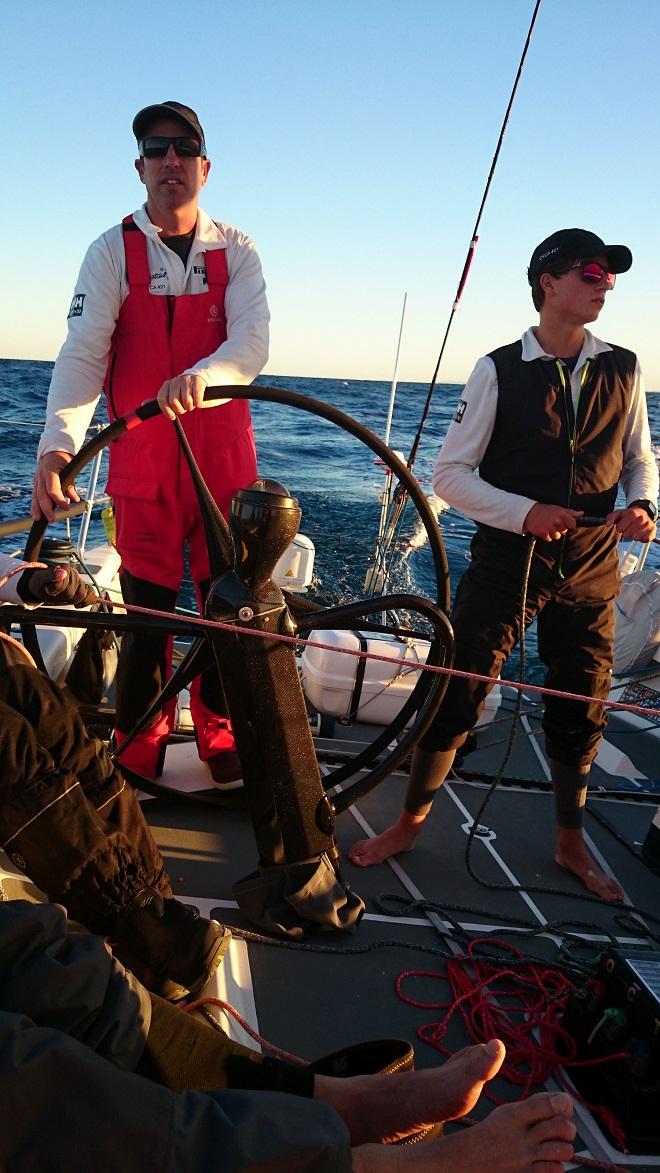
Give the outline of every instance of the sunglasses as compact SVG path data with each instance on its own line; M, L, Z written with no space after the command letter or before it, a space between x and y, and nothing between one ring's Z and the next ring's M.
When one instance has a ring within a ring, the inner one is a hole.
M616 274L597 262L590 261L588 262L579 262L568 267L555 275L560 276L572 271L578 271L581 280L588 285L598 285L604 278L609 289L614 288L616 280Z
M199 140L193 137L185 136L172 137L166 136L151 136L140 141L139 148L141 157L148 158L164 158L167 154L170 145L174 147L175 152L178 157L189 158L202 156L202 146Z

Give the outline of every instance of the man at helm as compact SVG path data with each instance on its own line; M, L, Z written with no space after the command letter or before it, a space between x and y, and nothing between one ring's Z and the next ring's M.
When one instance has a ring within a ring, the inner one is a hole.
M68 316L68 335L54 367L34 483L33 514L52 519L53 510L79 498L74 488L62 489L59 472L81 446L102 388L111 420L127 414L148 398L158 397L164 415L112 444L108 489L114 500L117 548L122 558L122 592L127 603L173 611L182 576L185 544L200 605L208 586L209 572L204 530L195 492L171 421L181 415L184 430L214 500L225 515L233 494L256 478L256 456L248 403L229 400L199 412L207 385L249 384L263 368L267 357L269 317L261 266L252 241L237 228L213 220L197 205L211 168L204 133L196 112L179 102L167 101L140 109L132 124L139 149L135 167L148 195L144 205L92 243L83 262ZM116 741L120 742L169 676L170 644L165 636L125 636L118 671ZM231 784L241 774L220 681L214 668L192 682L191 707L201 759L207 762L217 784ZM173 712L167 710L126 749L124 764L147 777L159 776Z

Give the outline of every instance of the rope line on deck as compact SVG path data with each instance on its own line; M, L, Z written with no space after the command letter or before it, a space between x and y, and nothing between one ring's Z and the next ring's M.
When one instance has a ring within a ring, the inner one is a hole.
M395 991L401 1000L410 1006L445 1011L438 1021L425 1024L417 1029L418 1037L446 1056L452 1055L445 1041L452 1019L459 1014L470 1037L476 1043L484 1043L497 1036L506 1044L506 1056L500 1073L505 1080L521 1089L518 1099L525 1100L535 1087L544 1085L551 1076L555 1077L570 1094L602 1121L622 1153L627 1154L624 1129L617 1117L607 1108L589 1103L574 1087L567 1087L563 1068L594 1066L630 1058L628 1052L618 1052L588 1060L578 1060L575 1040L562 1024L562 1015L575 984L552 966L531 964L511 970L499 959L489 960L475 953L483 939L473 938L464 955L447 959L444 972L406 970L395 980ZM452 996L446 1001L429 1001L404 992L403 983L412 978L437 979L447 982ZM489 946L497 945L520 964L524 956L513 944L490 937ZM496 1104L506 1103L485 1086L483 1095Z
M616 701L606 698L590 697L575 693L507 679L503 680L480 674L467 672L459 669L419 663L409 666L408 671L423 671L479 681L491 684L500 683L517 690L565 699L599 705L607 709L629 712L648 718L660 718L660 708L656 708ZM177 621L224 631L235 635L239 634L287 643L294 646L310 646L329 652L385 663L392 667L392 657L384 656L372 652L340 647L281 633L260 631L246 626L219 621L185 616L176 612ZM128 612L160 618L171 618L173 613L122 603L120 608ZM97 600L108 606L108 600Z

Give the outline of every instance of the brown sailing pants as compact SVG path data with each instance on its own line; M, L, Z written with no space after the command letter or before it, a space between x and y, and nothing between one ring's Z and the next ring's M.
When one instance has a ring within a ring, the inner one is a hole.
M113 765L102 743L88 735L78 712L54 683L25 662L24 656L3 644L0 655L0 844L15 865L25 872L51 899L63 904L70 916L103 935L109 931L117 915L141 887L148 886L169 897L172 890L159 851L132 789Z
M166 897L172 893L160 853L131 786L113 766L103 744L88 735L76 708L49 678L26 663L22 654L3 643L0 649L0 843L12 860L53 900L64 905L70 916L101 936L110 931L118 913L142 886L153 887ZM304 1096L313 1095L313 1072L248 1049L152 994L151 1027L137 1072L175 1090L233 1088L283 1091Z

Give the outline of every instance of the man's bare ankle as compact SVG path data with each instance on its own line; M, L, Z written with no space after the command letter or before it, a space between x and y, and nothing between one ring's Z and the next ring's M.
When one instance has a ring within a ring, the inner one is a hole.
M428 814L428 810L421 813L412 813L404 809L399 817L397 823L400 828L407 831L411 830L418 833L426 819Z

